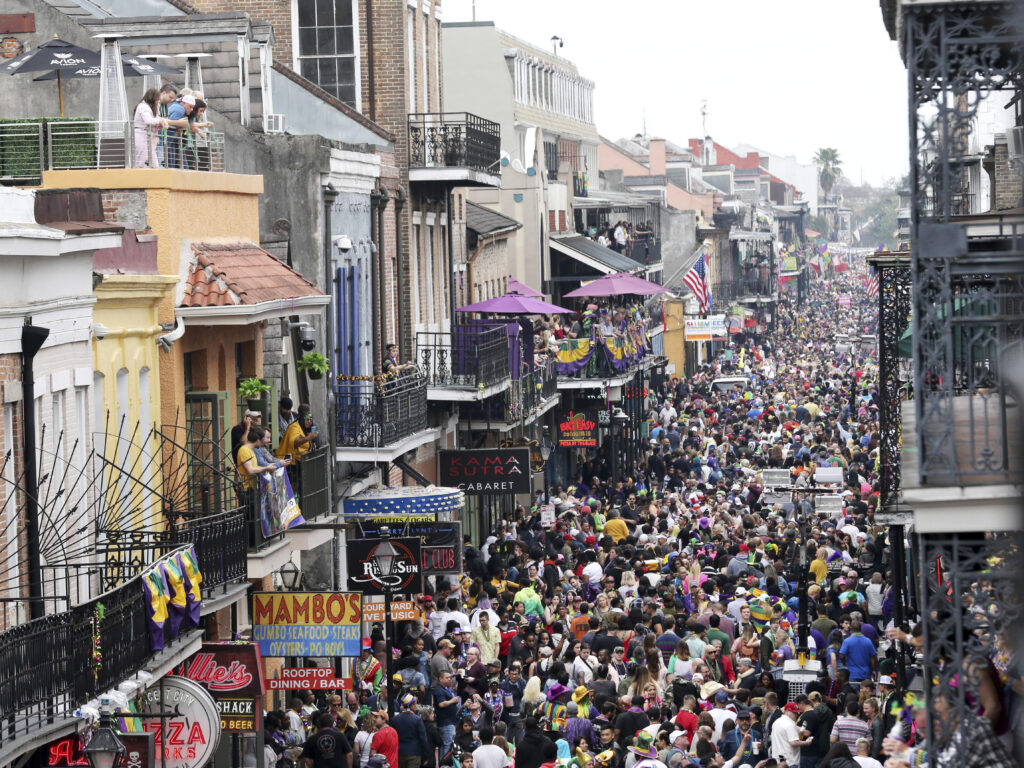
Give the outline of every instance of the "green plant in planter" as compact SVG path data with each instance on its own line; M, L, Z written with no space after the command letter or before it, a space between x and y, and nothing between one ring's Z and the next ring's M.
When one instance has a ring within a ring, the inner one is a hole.
M317 352L309 352L302 356L297 362L297 369L305 372L310 379L319 379L329 370L329 361L325 356Z
M239 397L248 401L251 411L259 409L252 404L262 404L264 394L271 388L258 378L252 377L241 381L239 385Z

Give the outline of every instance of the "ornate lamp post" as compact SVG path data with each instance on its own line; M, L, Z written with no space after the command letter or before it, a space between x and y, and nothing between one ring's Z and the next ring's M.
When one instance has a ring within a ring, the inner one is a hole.
M397 645L393 632L391 594L388 584L398 557L398 552L390 541L391 532L389 527L381 526L380 531L381 541L374 550L371 556L380 581L385 586L384 593L385 631L386 640L385 645L386 660L385 667L386 679L382 690L386 691L389 720L394 716L393 696L391 695L393 655L389 646Z
M99 726L93 734L88 744L83 751L88 762L90 768L120 768L125 762L127 750L124 745L118 738L112 726L111 712L104 698L100 711Z

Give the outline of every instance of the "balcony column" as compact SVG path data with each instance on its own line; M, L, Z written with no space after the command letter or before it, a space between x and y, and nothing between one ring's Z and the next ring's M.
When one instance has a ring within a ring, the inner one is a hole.
M409 325L408 306L405 299L406 283L405 270L407 266L403 251L402 212L408 198L403 187L399 186L395 195L395 209L396 275L396 282L398 294L397 309L398 319L398 326L396 343L398 347L402 360L410 360L412 353L410 346L411 325Z

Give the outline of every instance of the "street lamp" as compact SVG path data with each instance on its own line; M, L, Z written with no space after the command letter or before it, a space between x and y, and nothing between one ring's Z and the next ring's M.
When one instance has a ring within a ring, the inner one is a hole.
M390 541L391 533L390 528L382 525L379 531L382 540L373 551L371 558L378 572L378 579L382 586L384 594L385 631L386 639L385 650L386 656L385 672L386 678L381 689L387 694L387 710L390 718L394 716L393 697L391 693L393 655L390 648L396 645L394 635L392 618L391 589L390 582L393 569L398 557L398 552ZM379 708L379 693L378 695L378 710Z
M551 484L549 480L548 462L552 454L554 446L550 441L550 427L544 424L542 432L542 437L540 445L540 451L543 462L544 462L543 471L545 487L545 495L546 501L550 501L550 492Z
M83 751L88 762L90 768L119 768L124 764L127 750L124 745L118 738L112 726L111 712L105 698L101 704L99 724Z
M288 560L282 565L278 571L279 578L285 591L296 591L299 587L301 583L302 573L292 560Z

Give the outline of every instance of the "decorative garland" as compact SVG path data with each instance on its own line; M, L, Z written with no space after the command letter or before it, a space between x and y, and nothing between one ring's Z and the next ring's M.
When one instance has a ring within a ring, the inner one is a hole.
M102 634L100 626L105 617L105 606L98 602L94 609L92 617L92 639L91 662L94 678L94 685L98 685L100 671L103 665L102 644Z

